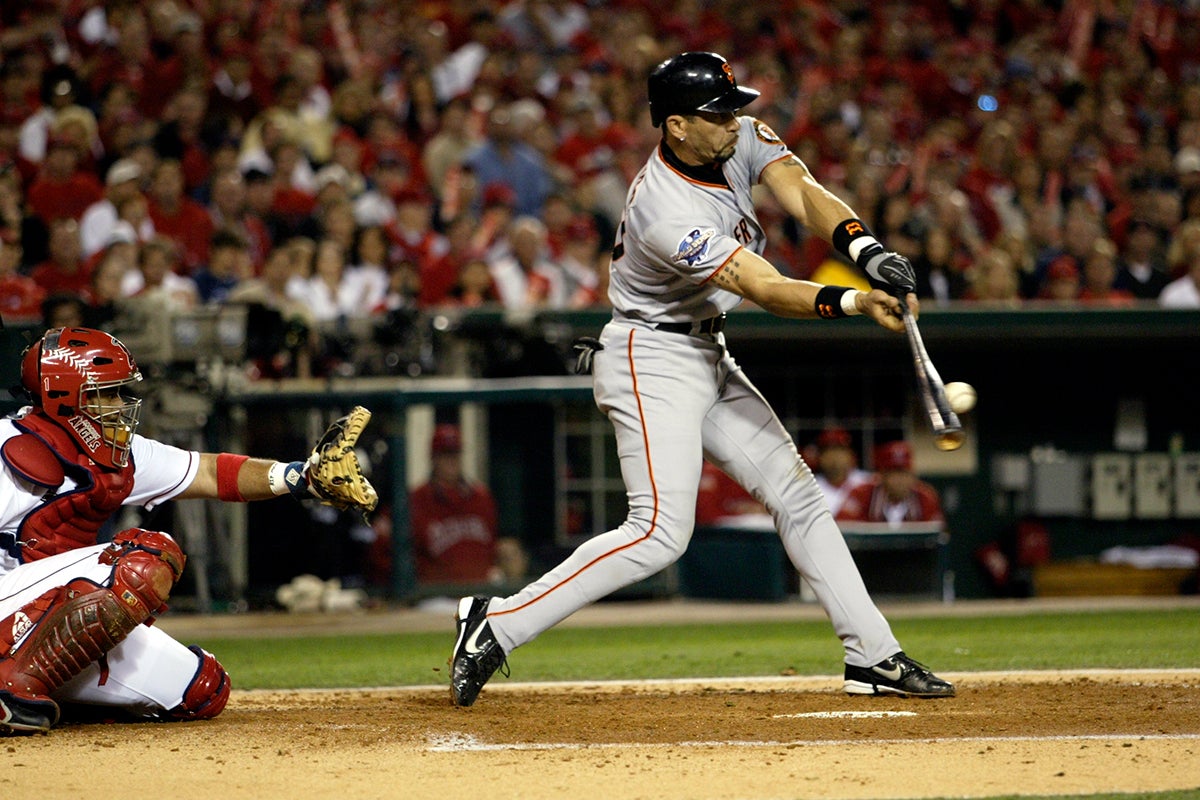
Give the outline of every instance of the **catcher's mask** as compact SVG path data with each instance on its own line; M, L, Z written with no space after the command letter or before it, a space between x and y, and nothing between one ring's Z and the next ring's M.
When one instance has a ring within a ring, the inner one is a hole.
M115 468L126 467L132 440L139 421L142 400L124 394L122 389L143 379L129 350L111 334L89 328L55 328L47 331L39 342L32 344L23 354L21 368L21 383L34 405L69 433L97 464Z

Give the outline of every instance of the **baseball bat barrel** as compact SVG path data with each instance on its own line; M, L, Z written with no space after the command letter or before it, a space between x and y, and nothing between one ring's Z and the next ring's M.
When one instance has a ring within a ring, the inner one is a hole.
M935 438L935 446L946 451L957 450L965 442L965 434L959 419L949 405L945 392L944 384L926 349L916 320L906 302L901 300L903 324L912 355L923 406Z

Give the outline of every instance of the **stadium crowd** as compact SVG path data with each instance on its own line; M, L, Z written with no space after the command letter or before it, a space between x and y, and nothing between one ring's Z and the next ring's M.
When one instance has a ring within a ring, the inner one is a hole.
M65 295L82 301L83 321L103 328L125 299L141 297L177 309L233 302L260 303L302 331L333 321L450 305L569 309L605 305L608 256L626 189L659 137L646 112L645 76L664 57L688 48L718 51L734 64L740 82L763 91L752 109L893 248L913 260L927 304L970 302L1004 308L1047 303L1200 307L1200 1L1086 0L939 2L673 0L665 4L560 0L381 2L377 0L29 0L0 8L0 312L9 320L41 320ZM866 284L826 243L797 229L764 196L759 212L773 262L825 283Z

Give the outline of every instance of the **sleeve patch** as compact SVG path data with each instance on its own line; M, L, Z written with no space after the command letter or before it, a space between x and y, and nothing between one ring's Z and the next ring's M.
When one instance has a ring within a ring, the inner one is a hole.
M702 261L708 252L710 240L716 235L715 229L709 228L705 229L693 228L680 242L674 257L675 261L685 263L690 267L694 267L698 262Z
M753 124L754 130L758 139L770 145L782 145L783 143L780 137L765 123L756 119Z

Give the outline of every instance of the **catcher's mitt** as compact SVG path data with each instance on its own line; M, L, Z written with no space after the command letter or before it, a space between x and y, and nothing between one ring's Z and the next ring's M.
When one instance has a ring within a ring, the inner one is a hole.
M378 503L378 494L362 471L355 449L357 441L371 417L371 412L363 406L356 406L346 415L333 422L318 441L307 461L304 469L310 492L324 504L343 510L356 509L365 514L375 509Z

